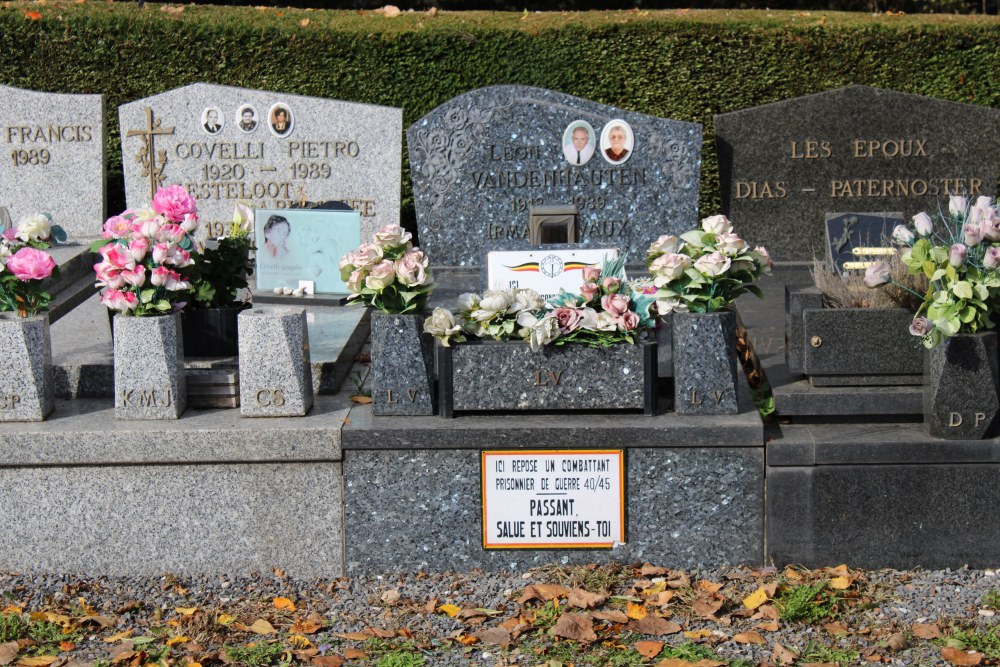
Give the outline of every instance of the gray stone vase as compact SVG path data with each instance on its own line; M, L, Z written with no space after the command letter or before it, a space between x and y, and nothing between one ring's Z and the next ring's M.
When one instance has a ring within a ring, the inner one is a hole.
M736 347L737 320L735 312L726 310L708 313L673 313L672 345L674 377L674 399L675 410L678 414L699 415L738 414L738 373L742 372L737 356Z
M113 318L114 342L115 418L122 420L158 420L179 418L186 406L186 384L180 313L166 315L143 317L117 315Z
M374 312L371 316L371 364L372 414L377 415L434 415L434 402L433 338L423 333L424 314L389 314Z
M993 434L1000 408L1000 377L998 373L998 343L996 330L971 334L960 334L945 338L938 346L925 352L924 383L924 423L931 436L949 439L980 439Z
M0 313L0 345L4 351L0 358L0 421L43 421L54 409L54 383L48 314L44 313L23 318L14 312Z

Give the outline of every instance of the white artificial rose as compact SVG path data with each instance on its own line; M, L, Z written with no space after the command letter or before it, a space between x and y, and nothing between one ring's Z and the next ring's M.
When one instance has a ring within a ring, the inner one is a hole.
M480 296L473 293L462 293L457 299L457 306L460 312L465 312L475 310L479 308Z
M541 310L544 306L544 302L535 290L524 288L514 290L512 295L514 302L510 309L511 312L529 311Z
M968 197L952 195L949 198L949 213L953 216L960 216L965 214L968 204Z
M492 311L495 313L509 309L514 302L513 294L509 291L503 290L487 290L480 301L479 308L485 311Z
M52 224L51 217L44 213L36 213L23 217L18 223L16 229L16 237L25 242L48 239L51 231Z
M461 327L451 312L443 308L439 307L434 309L431 316L425 319L423 331L439 339L445 347L449 346L448 342L450 337L455 335L461 332Z
M732 224L725 215L721 214L704 218L701 222L703 231L718 235L731 233L733 230Z
M384 260L371 269L371 273L365 278L365 284L367 288L375 290L382 290L394 283L396 276L392 261Z
M747 250L748 244L735 233L730 232L718 235L716 244L716 248L729 256L735 256Z
M408 243L413 236L398 225L386 225L374 234L374 243L381 247L390 247L401 246Z
M722 275L730 268L731 260L718 251L704 255L694 262L694 268L704 275L711 277L716 277Z
M686 255L674 253L668 253L657 258L650 266L650 272L657 278L662 277L668 282L676 279L683 275L686 269L690 268L692 264L691 258Z
M658 239L651 244L646 255L660 254L677 253L680 248L680 241L675 235L661 235Z

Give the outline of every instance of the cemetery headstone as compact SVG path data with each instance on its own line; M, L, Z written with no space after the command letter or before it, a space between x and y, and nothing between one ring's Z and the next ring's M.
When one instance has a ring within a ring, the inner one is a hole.
M907 223L902 213L827 213L825 226L827 257L830 266L839 272L863 272L873 262L877 262L897 253L897 248L891 243L891 233L895 226Z
M656 118L548 90L523 86L493 86L464 93L433 110L406 130L420 243L438 265L449 266L478 266L485 250L522 248L529 243L529 212L543 206L577 206L577 243L619 248L628 253L630 265L643 262L649 243L663 233L680 233L694 226L697 217L702 129L699 124Z
M715 116L715 120L723 209L751 244L763 244L778 261L805 261L824 256L823 216L830 211L900 211L907 219L919 211L937 212L942 205L947 212L948 194L972 196L997 194L997 156L1000 151L1000 110L862 86L849 87Z
M204 235L221 236L232 217L234 204L244 202L258 208L281 209L333 200L344 201L361 214L363 238L369 238L381 226L400 223L402 109L201 83L196 83L121 106L119 110L127 203L130 207L147 204L160 184L183 184L197 200Z
M99 95L63 94L24 90L0 85L0 120L5 151L0 160L0 205L7 210L9 220L15 224L25 215L44 211L52 214L54 223L61 225L71 239L92 240L100 235L106 207L104 97Z
M241 415L245 417L272 417L305 416L314 402L306 312L303 308L268 306L252 308L239 314L239 346L240 402Z

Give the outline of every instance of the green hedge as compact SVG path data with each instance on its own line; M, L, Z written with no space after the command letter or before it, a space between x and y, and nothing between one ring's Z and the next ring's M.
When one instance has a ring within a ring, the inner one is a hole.
M706 127L700 204L704 214L716 212L720 204L712 115L858 83L984 106L1000 107L1000 22L997 18L948 15L874 17L860 14L809 12L700 11L548 13L406 13L394 19L370 12L221 7L118 4L89 2L3 3L0 7L0 82L27 89L107 95L111 210L122 206L117 107L124 103L198 81L402 107L405 127L450 98L481 86L513 83L543 87L653 115L701 123ZM413 219L408 163L403 152L404 221Z

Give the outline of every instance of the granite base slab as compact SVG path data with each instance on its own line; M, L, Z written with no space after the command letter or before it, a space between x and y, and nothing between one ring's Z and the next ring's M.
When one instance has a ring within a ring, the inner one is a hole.
M844 562L862 568L924 568L993 567L1000 561L1000 526L990 520L1000 500L1000 440L945 441L929 436L920 424L844 425L787 426L767 447L767 557L779 566L791 563L812 567L830 566Z
M344 452L346 571L352 573L413 569L440 571L480 568L492 570L517 570L553 562L572 563L654 560L684 567L763 562L763 447L688 448L684 447L632 448L626 451L627 543L613 549L484 550L482 546L480 459L479 449L429 450L353 450ZM543 437L523 444L537 446Z
M857 417L895 415L906 416L923 415L923 388L919 386L812 386L808 380L803 379L774 386L773 391L776 409L779 415L787 417L802 416L852 416Z

